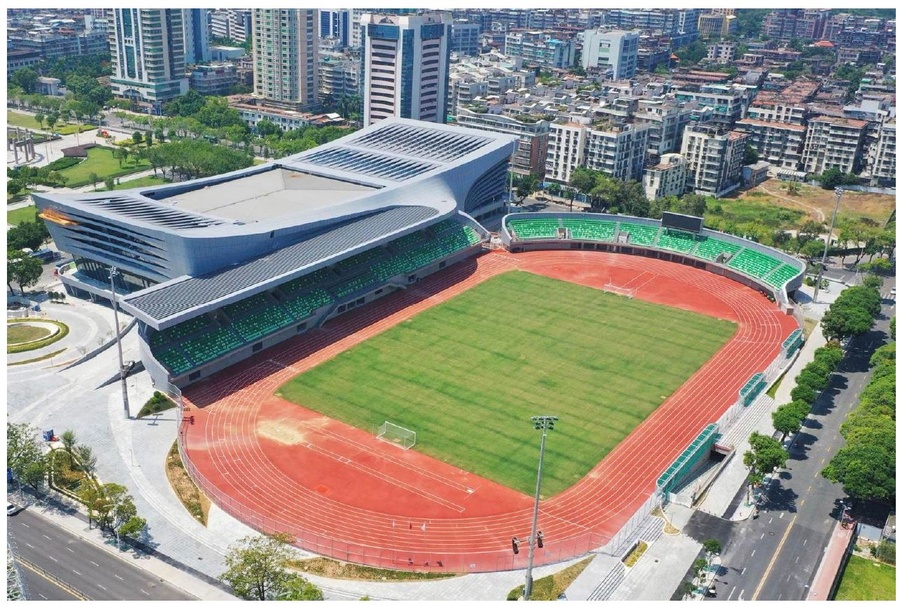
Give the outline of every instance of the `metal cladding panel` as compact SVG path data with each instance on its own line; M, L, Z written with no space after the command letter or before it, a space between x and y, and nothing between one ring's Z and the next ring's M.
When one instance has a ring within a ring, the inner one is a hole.
M344 253L352 252L360 246L378 241L403 229L437 217L438 211L428 206L392 208L354 221L254 260L207 275L182 279L147 290L124 299L122 307L149 318L161 320L236 294L248 295L251 289L261 290L280 279L287 280L294 278L292 272L330 260Z

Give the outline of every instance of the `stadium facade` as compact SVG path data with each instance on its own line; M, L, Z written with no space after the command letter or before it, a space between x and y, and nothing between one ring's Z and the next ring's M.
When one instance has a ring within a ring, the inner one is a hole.
M156 384L184 387L273 345L318 326L326 320L405 286L479 251L490 235L478 221L504 213L508 197L506 177L516 137L406 119L392 118L303 153L223 175L150 188L74 195L36 194L34 200L58 248L75 256L75 271L59 276L67 291L76 296L111 299L110 280L115 280L119 305L137 319L142 361ZM119 269L114 279L110 278L110 267Z

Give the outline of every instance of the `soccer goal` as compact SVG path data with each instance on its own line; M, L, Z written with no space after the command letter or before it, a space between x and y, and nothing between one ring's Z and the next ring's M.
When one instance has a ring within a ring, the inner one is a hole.
M636 290L635 288L627 288L620 286L615 285L609 282L604 285L604 290L612 293L626 296L628 299L632 299Z
M397 445L404 449L408 449L412 447L416 444L416 432L402 427L387 421L385 421L379 428L376 434L376 438Z

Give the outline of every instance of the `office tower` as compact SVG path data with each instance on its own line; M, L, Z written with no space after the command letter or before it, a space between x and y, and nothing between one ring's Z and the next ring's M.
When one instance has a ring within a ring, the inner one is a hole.
M202 64L211 60L211 56L209 40L209 9L184 9L185 64Z
M108 9L107 17L110 24L109 35L112 70L111 84L113 95L151 104L155 114L161 110L161 103L186 93L188 89L188 79L185 73L184 9Z
M254 95L266 100L293 105L304 108L314 108L318 103L318 56L319 36L318 9L253 9L252 21L254 76Z
M367 126L387 117L392 116L442 123L446 122L449 85L449 61L452 19L448 13L426 13L421 15L365 14L361 17L362 72L364 113L362 122Z
M320 11L320 29L319 33L322 38L330 37L339 40L340 47L346 47L350 45L350 9L330 10L320 10Z

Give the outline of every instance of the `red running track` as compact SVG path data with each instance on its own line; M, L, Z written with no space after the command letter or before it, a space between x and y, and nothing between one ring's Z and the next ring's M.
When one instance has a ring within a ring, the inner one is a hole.
M356 429L274 396L278 387L292 377L426 309L503 272L519 269L600 288L608 283L635 290L634 297L738 322L737 334L578 483L562 493L541 502L541 524L546 548L536 551L535 564L546 564L577 556L607 543L652 494L658 477L707 424L717 421L736 399L738 390L752 374L764 370L778 354L782 342L798 325L759 292L704 270L644 257L595 252L541 251L515 254L497 251L456 265L417 284L333 320L321 328L278 345L187 390L185 398L196 424L183 426L184 445L195 481L225 510L260 530L291 532L299 546L327 556L374 566L468 572L483 572L525 567L527 549L514 557L509 540L529 536L534 498L427 457L374 439L373 433Z

